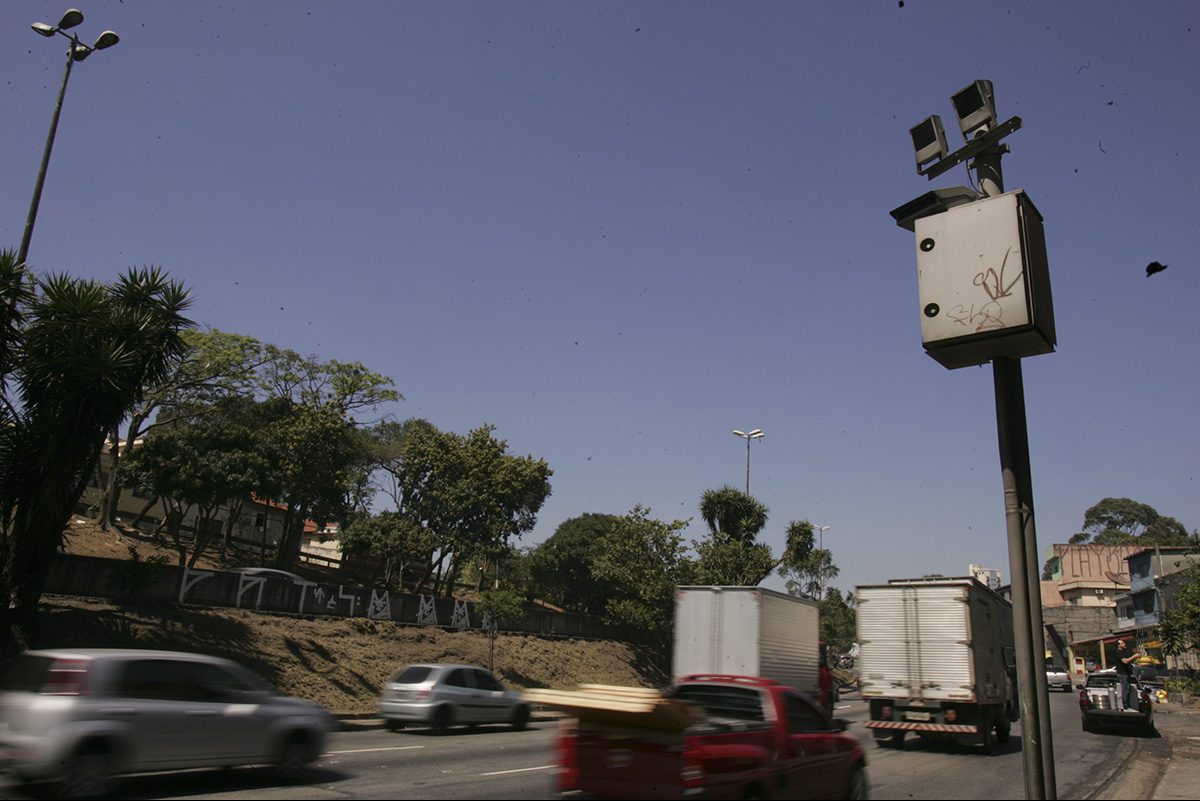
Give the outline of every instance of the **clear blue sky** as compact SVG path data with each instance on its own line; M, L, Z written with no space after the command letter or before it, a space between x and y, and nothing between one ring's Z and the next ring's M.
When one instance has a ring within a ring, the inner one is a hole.
M1085 509L1106 496L1127 496L1200 528L1200 202L1200 165L1194 144L1200 128L1200 5L1194 3L692 2L81 2L84 41L113 28L123 41L74 68L30 254L35 269L110 280L130 266L160 265L193 289L195 321L328 359L356 360L391 377L407 399L387 411L461 433L489 421L514 452L547 459L554 488L526 545L544 541L562 521L585 512L623 513L640 502L664 519L693 517L688 537L702 536L696 505L704 489L745 483L746 445L731 430L765 429L751 456L751 491L771 510L764 538L778 552L790 519L826 524L841 587L933 572L960 575L972 561L1009 571L990 368L943 369L921 350L914 241L887 213L931 186L915 172L907 129L930 113L944 116L952 148L961 145L948 96L978 77L994 81L1000 118L1023 117L1004 163L1008 189L1025 188L1044 215L1060 350L1024 361L1039 550L1079 531ZM67 40L36 37L29 23L58 21L65 2L6 1L0 8L0 242L18 246L64 62ZM962 167L932 185L966 184ZM1147 279L1150 260L1170 267Z

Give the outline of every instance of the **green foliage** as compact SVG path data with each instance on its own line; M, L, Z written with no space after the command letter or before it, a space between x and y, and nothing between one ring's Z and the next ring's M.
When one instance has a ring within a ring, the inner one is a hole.
M0 346L0 563L0 598L11 598L18 610L30 610L36 605L51 560L69 518L96 463L104 438L144 397L148 388L160 383L187 349L180 333L192 324L183 315L191 302L185 289L156 268L132 269L111 284L75 279L62 275L35 280L9 250L0 252L0 291L5 301L0 319L4 341Z
M727 485L715 490L706 490L703 494L700 503L701 516L709 528L711 537L715 540L722 541L727 540L752 545L767 522L768 510L766 506L748 494Z
M633 508L605 538L605 546L596 556L592 566L596 577L612 589L603 618L607 623L634 627L666 637L672 629L675 592L675 585L694 583L696 578L695 565L687 556L680 531L686 527L688 520L678 520L668 523L651 518L649 509L638 505Z
M386 511L378 514L360 513L351 515L341 527L340 538L344 552L349 554L378 556L383 565L382 585L389 588L401 588L405 568L415 563L425 564L434 546L433 539L429 532L394 511Z
M747 494L729 486L714 490L706 490L701 497L700 508L701 516L710 529L706 540L693 543L698 555L697 574L699 582L716 585L755 586L768 576L775 567L776 562L767 546L756 541L757 536L766 525L768 510L764 504Z
M1150 544L1168 545L1186 545L1194 543L1194 538L1190 538L1185 527L1175 518L1161 515L1151 506L1125 498L1104 498L1085 512L1083 530L1070 539L1071 544L1091 542L1100 545Z
M1171 578L1179 583L1178 591L1169 608L1163 613L1160 631L1165 653L1175 655L1194 650L1200 650L1200 564L1193 564Z
M697 581L702 584L736 586L756 586L774 570L777 563L767 545L760 543L747 544L739 541L708 539L694 544L697 554Z
M525 609L522 597L517 593L510 590L501 589L486 591L481 594L482 599L476 606L476 610L490 621L491 628L502 628L504 623L512 623L521 621L525 615Z
M801 597L820 599L822 586L828 588L828 582L838 575L839 570L833 562L831 550L814 548L813 526L806 520L790 522L786 534L786 544L784 556L779 565L779 573L785 580L785 586L789 594Z
M102 457L100 515L100 527L107 529L117 513L118 501L122 488L121 464L142 436L156 427L172 425L184 418L199 414L223 400L233 397L251 397L255 386L256 371L262 364L264 357L262 344L250 337L214 330L186 330L180 334L185 347L184 353L161 380L147 389L141 401L131 409L124 439L117 425L107 432L109 447Z
M846 654L857 638L855 601L853 593L848 593L844 599L839 589L829 588L825 596L819 603L820 625L820 635L832 654Z
M538 511L550 493L551 470L544 460L507 454L507 442L493 437L494 427L486 424L464 436L441 431L427 421L413 419L399 426L381 427L375 439L375 458L390 477L397 513L412 526L428 532L433 541L430 570L446 568L456 559L463 563L473 558L487 558L501 552L511 539L534 528Z
M534 549L529 558L530 579L536 592L545 600L569 610L596 615L603 615L613 592L612 586L595 575L595 563L605 548L607 538L623 523L624 517L604 514L585 514L564 521L549 538Z
M1200 677L1194 677L1180 676L1166 679L1165 683L1165 687L1169 693L1177 693L1182 695L1191 697L1200 696Z

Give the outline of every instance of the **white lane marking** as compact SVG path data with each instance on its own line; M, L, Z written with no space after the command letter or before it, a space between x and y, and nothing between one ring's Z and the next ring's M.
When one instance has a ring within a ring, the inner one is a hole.
M536 771L552 769L558 766L554 765L546 765L543 766L490 772L479 774L481 776L493 776Z
M347 750L329 751L325 755L333 755L376 752L405 750L420 749L426 747L422 745L412 745L408 746L384 747Z

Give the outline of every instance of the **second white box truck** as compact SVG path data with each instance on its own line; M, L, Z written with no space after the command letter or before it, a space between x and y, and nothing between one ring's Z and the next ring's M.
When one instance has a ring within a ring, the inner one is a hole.
M676 588L673 663L672 673L677 677L699 674L729 674L768 678L808 694L831 712L835 696L828 670L824 667L819 628L819 613L817 602L758 587L734 586L681 586Z
M869 703L870 718L866 723L880 746L902 746L906 733L950 738L978 745L990 751L994 741L1005 742L1020 711L1016 698L1015 659L1011 603L974 578L929 578L892 580L886 585L859 586L856 593L857 607L859 685L863 699Z

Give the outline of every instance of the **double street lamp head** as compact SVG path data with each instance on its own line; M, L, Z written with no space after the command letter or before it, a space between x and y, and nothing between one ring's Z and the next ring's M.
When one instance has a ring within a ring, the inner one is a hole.
M733 430L733 433L738 436L749 440L762 438L764 434L763 430L757 428L747 432L743 432L739 430Z
M84 60L95 50L102 50L117 44L120 40L118 35L110 30L103 31L91 47L79 41L76 35L63 32L73 28L84 22L84 15L77 9L67 9L57 25L52 26L46 23L38 22L32 23L31 27L37 33L45 37L51 37L58 33L68 38L73 42L69 57L76 62Z

